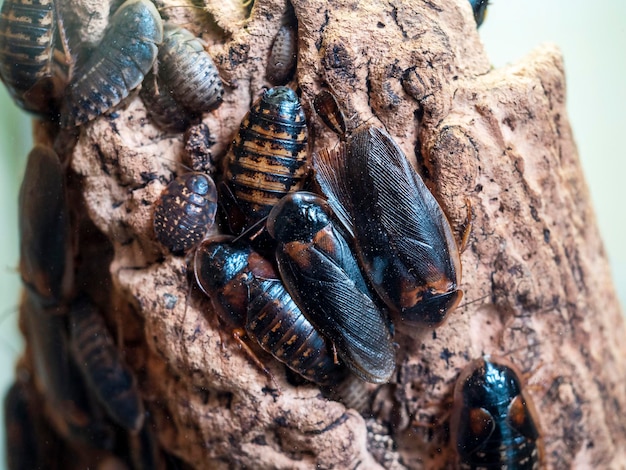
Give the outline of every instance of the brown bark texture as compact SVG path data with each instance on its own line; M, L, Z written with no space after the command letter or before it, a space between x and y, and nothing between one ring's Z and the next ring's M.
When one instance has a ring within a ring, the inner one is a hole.
M154 204L167 183L182 171L183 135L163 132L152 124L138 95L132 96L114 113L83 126L69 157L74 209L86 214L79 251L84 272L124 356L134 370L161 447L194 468L451 468L456 460L448 426L453 386L460 370L471 360L484 354L504 356L521 368L538 412L547 468L626 468L626 332L566 112L563 60L556 46L542 46L514 65L494 70L484 52L468 0L365 0L293 1L298 30L297 69L290 86L298 90L307 113L311 152L336 145L337 139L312 110L313 96L323 88L332 89L354 126L365 123L385 128L397 141L443 207L459 239L464 231L469 200L474 217L468 248L462 255L464 302L437 329L408 330L396 324L397 369L389 385L365 387L363 413L324 396L316 385L290 385L283 365L255 348L277 383L257 368L218 322L208 298L194 287L186 258L172 256L155 241L152 225ZM217 162L224 155L245 113L266 86L265 71L270 47L289 5L284 0L257 0L252 4L207 0L200 9L176 0L165 0L159 6L162 15L202 36L226 86L223 105L202 117L216 143L210 149ZM50 132L40 127L36 133L40 141L50 139ZM77 1L86 10L105 7Z

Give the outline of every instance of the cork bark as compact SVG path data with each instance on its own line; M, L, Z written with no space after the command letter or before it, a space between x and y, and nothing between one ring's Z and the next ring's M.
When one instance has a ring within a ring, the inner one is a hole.
M159 445L194 468L451 468L456 458L447 427L453 386L461 367L482 354L505 356L521 368L538 412L548 468L626 468L626 341L626 332L566 112L563 60L557 48L546 44L517 63L495 71L486 56L467 0L392 1L297 0L292 3L298 27L298 62L291 86L298 90L307 112L312 153L338 142L312 110L312 99L321 88L333 89L355 126L365 123L385 128L396 139L442 205L460 239L466 225L467 203L471 203L473 224L467 250L462 254L464 303L436 330L408 330L396 324L397 371L389 385L367 388L365 414L325 397L315 385L290 385L283 365L258 351L276 383L256 367L218 323L208 299L196 289L185 258L169 255L155 240L152 229L153 205L166 184L180 171L184 151L183 134L167 134L150 123L141 100L135 95L121 109L82 127L73 147L64 132L55 143L70 164L75 210L84 213L83 225L98 227L81 230L80 252L90 291L94 292L125 356L137 375L145 404L154 421ZM165 0L159 5L161 13L203 37L227 87L222 106L203 117L216 143L210 149L217 162L224 155L245 113L264 88L267 56L288 4L280 0L256 0L251 7L235 2L205 1L204 10L182 5L180 0ZM50 131L38 129L39 140L49 139Z

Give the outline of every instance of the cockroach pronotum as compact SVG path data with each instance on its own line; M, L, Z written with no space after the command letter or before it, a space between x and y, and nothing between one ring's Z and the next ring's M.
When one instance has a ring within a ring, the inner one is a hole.
M161 18L155 6L148 0L126 0L111 17L109 25L100 44L82 66L77 68L75 76L67 87L61 110L61 126L66 128L81 125L99 116L119 103L142 82L146 74L152 67L158 52L157 46L163 41L163 27Z
M331 220L331 207L320 197L308 192L296 192L285 197L271 210L267 223L267 231L278 243L276 255L281 276L289 292L312 324L334 344L338 353L352 372L365 381L376 383L386 383L395 370L395 354L389 326L385 317L371 298L367 286L348 244Z
M333 385L343 378L344 368L335 362L326 340L309 322L289 295L271 263L242 242L234 242L232 237L220 236L205 240L196 251L194 269L197 283L210 298L221 320L234 331L238 340L255 362L263 368L253 352L246 347L240 338L244 333L256 340L261 347L298 374L310 381L322 385Z
M357 254L364 270L375 290L392 312L399 317L401 323L416 326L435 326L443 321L447 313L455 309L463 296L459 286L461 279L461 265L459 251L448 220L443 211L420 177L411 166L400 148L386 132L377 128L364 126L353 132L345 143L340 144L336 150L323 150L314 158L317 180L330 205L342 221L346 223L353 235Z
M457 449L459 469L476 470L486 468L503 468L525 470L536 470L540 468L543 457L543 449L536 412L530 399L523 389L521 375L513 365L507 361L486 356L473 361L464 368L457 381L454 392L454 403L451 421L452 441Z
M175 255L181 255L202 241L214 223L217 206L217 190L211 177L202 173L192 172L180 175L167 185L155 205L154 220L154 229L157 239Z
M308 134L304 112L296 93L287 87L276 87L266 91L244 118L233 143L228 153L224 180L228 192L234 197L236 206L242 213L246 225L251 225L268 215L270 210L285 194L302 189L308 168L307 138ZM233 226L232 217L229 221L234 232L238 232L245 227ZM229 194L223 194L223 200Z

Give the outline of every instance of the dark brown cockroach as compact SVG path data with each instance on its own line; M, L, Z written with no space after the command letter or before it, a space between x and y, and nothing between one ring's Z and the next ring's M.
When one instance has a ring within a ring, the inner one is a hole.
M163 25L156 7L148 0L128 0L122 4L111 18L109 25L100 44L76 72L74 78L67 87L61 110L61 125L66 128L80 125L97 117L119 103L143 81L145 75L152 67L157 55L157 46L163 41Z
M488 0L469 0L472 7L473 12L477 27L481 26L485 19L489 2Z
M36 146L29 154L25 172L19 195L20 272L23 282L28 290L36 299L42 308L55 308L71 295L73 284L73 256L71 248L69 218L63 168L56 153L52 149L42 146Z
M86 382L95 396L113 421L131 432L137 432L142 427L144 418L144 408L133 373L123 361L101 316L94 306L84 297L80 297L72 303L69 312L70 334L70 344L77 364Z
M322 90L315 96L313 104L316 112L325 124L343 140L347 138L348 129L345 116L334 94L327 90Z
M244 118L233 143L227 155L224 181L244 216L247 225L252 225L268 215L270 210L285 194L302 189L308 170L307 138L308 134L304 112L296 93L287 87L276 87L266 91ZM233 226L232 218L228 220L234 232L239 232L243 227ZM229 194L221 194L222 199L229 198Z
M53 110L53 101L66 83L56 68L59 63L54 61L55 51L55 39L57 35L59 24L54 0L5 0L0 11L0 77L17 105L29 112L46 115Z
M272 44L268 60L266 71L266 77L272 85L284 85L292 78L295 68L297 60L297 36L296 27L289 25L283 25L277 33Z
M334 344L338 353L352 372L365 381L376 383L386 383L395 370L395 355L390 330L385 317L373 301L354 257L346 241L331 220L332 213L329 205L320 197L308 192L295 192L284 197L271 211L267 223L267 231L278 243L276 253L280 274L290 294L312 324Z
M261 347L301 376L317 384L330 385L337 383L343 375L344 368L336 363L326 341L303 315L286 290L270 262L241 242L234 242L232 237L221 236L205 240L196 251L194 266L197 283L210 298L221 320L242 337L241 328L250 337L256 340ZM249 355L260 364L253 352L246 348Z
M198 120L199 116L195 113L191 113L187 110L174 99L170 90L153 72L149 72L144 79L139 95L144 103L148 115L155 124L162 129L169 132L183 132L194 122Z
M44 399L47 414L55 430L66 440L102 449L111 449L114 438L112 428L103 421L103 417L79 371L70 350L67 332L66 317L59 315L50 315L40 309L32 300L31 296L25 295L20 308L26 336L31 353L35 382Z
M181 255L199 243L204 238L214 223L217 206L217 193L215 185L210 176L196 172L191 172L179 176L168 184L155 204L154 221L154 229L157 240L170 250L174 255Z
M464 469L503 468L525 470L536 470L540 468L543 456L543 449L535 410L529 397L523 390L521 375L515 367L507 361L486 356L473 361L464 368L457 381L454 392L454 402L451 423L452 439L458 454L459 468Z
M385 131L372 127L361 127L352 133L346 143L331 151L323 150L314 158L317 180L335 213L349 226L355 241L356 252L367 276L376 291L393 313L397 315L402 323L415 326L434 326L442 322L448 312L456 308L462 298L462 292L458 287L461 280L461 265L459 251L449 223L443 211L420 177L411 166L400 148Z
M163 42L159 47L158 58L158 76L161 82L165 83L175 101L192 113L201 113L210 111L221 104L224 90L218 71L211 57L206 51L202 42L189 31L177 25L165 23Z

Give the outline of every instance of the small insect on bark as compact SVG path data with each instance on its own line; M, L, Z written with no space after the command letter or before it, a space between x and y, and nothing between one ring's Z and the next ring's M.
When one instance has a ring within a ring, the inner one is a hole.
M270 212L267 223L267 231L278 243L276 254L280 274L289 292L311 323L331 341L350 370L363 380L375 383L386 383L395 370L395 355L388 322L371 297L356 260L350 250L348 244L331 219L332 213L329 205L317 195L306 192L297 192L284 197Z
M346 140L348 131L345 116L334 94L327 90L322 90L315 96L313 104L316 112L325 124L343 140Z
M71 297L73 286L73 256L71 244L68 206L63 168L56 153L52 149L42 146L35 146L29 155L19 197L20 271L23 282L31 295L34 295L39 305L46 309L53 309L61 305L65 299Z
M307 130L305 115L296 93L287 87L276 87L266 91L244 118L233 143L228 153L224 181L227 187L226 193L220 188L222 199L235 199L235 206L240 210L247 225L251 225L268 215L271 209L282 197L290 192L302 189L308 169ZM229 222L233 231L237 234L243 227L233 222L234 218L230 217Z
M361 127L352 133L345 144L340 144L336 150L323 150L313 157L317 180L330 205L354 236L357 255L365 272L377 293L402 323L411 326L435 326L443 321L447 313L456 308L462 297L462 291L458 289L461 279L461 265L459 251L449 223L443 211L420 177L411 166L400 148L385 131L372 127Z
M517 369L507 361L486 356L470 363L462 371L455 385L453 412L451 421L452 441L457 448L459 468L476 470L486 468L504 468L524 470L536 470L540 468L543 460L543 448L535 411L530 399L523 389L521 376Z
M326 340L304 316L285 288L271 263L242 242L233 242L233 237L221 236L205 240L196 251L194 269L197 282L201 289L209 296L220 319L232 329L237 340L261 369L265 369L251 350L242 342L241 337L244 333L256 340L262 348L304 378L319 385L332 385L338 383L344 375L345 368L335 362Z
M155 204L154 221L154 229L157 240L175 255L181 255L195 246L204 238L214 223L217 206L217 190L211 177L200 172L192 172L178 176L168 184Z
M469 0L472 7L474 16L478 28L481 26L485 19L489 2L488 0Z
M55 75L54 65L55 41L58 25L55 0L5 0L0 11L0 77L17 105L27 111L43 115L53 112L53 100L66 83Z
M144 417L144 407L136 383L135 377L130 369L123 361L110 333L107 329L101 316L94 306L84 297L79 297L72 304L69 312L70 334L70 344L79 369L91 390L112 420L130 432L137 432L142 428Z
M126 0L111 18L108 28L100 44L82 66L76 70L75 77L67 88L61 111L61 126L67 128L80 125L94 119L122 101L134 89L143 81L144 77L151 68L157 56L157 46L163 41L163 25L156 7L148 0Z
M271 48L266 71L266 76L269 82L273 85L284 85L292 78L295 68L297 60L297 36L296 27L289 25L283 25L276 34Z

